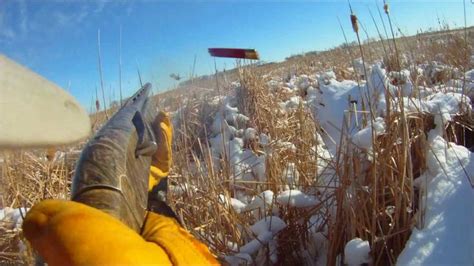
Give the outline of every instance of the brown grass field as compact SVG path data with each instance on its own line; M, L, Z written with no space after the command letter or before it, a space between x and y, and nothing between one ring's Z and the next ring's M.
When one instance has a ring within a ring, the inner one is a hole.
M474 28L451 30L445 28L440 31L380 40L362 44L345 44L326 51L293 56L280 63L254 64L239 61L235 69L182 82L178 88L154 96L155 107L172 113L175 122L174 163L169 179L172 186L167 199L187 230L206 243L219 258L236 253L228 243L235 243L240 247L253 237L249 227L257 221L270 213L272 208L256 213L250 211L239 213L219 200L219 195L232 197L241 190L252 196L266 190L279 191L288 184L282 178L286 162L293 162L299 174L298 187L321 200L315 207L301 209L275 205L288 226L278 234L278 264L308 264L304 256L326 256L328 265L338 264L346 242L356 236L371 242L373 265L394 265L414 226L422 226L422 193L413 187L413 182L425 169L425 152L426 134L433 126L433 117L423 112L406 114L387 109L385 122L388 127L387 133L373 139L374 159L370 161L360 155L363 151L352 145L348 128L343 125L335 125L341 131L340 147L334 160L329 160L312 148L321 144L314 134L325 134L308 107L301 104L291 112L283 114L274 111L276 105L292 96L277 88L276 93L268 94L270 77L286 78L292 75L310 75L330 69L334 71L338 80L360 80L361 76L351 70L353 59L362 57L369 65L381 58L388 70L409 69L415 65L437 61L448 66L431 79L415 75L411 77L416 92L419 86L430 86L442 90L444 84L455 76L455 68L463 72L474 68L470 56L474 54ZM76 159L85 142L73 146L57 147L55 152L44 150L29 150L1 153L0 208L30 207L41 200L51 198L68 199ZM267 148L256 140L247 141L244 146L258 154L269 148L275 151L265 158L266 182L234 181L227 160L221 159L221 169L216 172L208 141L211 121L220 106L212 103L217 95L237 94L239 111L250 118L245 127L251 127L270 136L272 140ZM0 222L0 264L33 264L33 252L23 241L21 230L6 222ZM472 113L461 113L445 129L445 137L451 141L472 148L474 123ZM301 254L302 249L312 250L311 245L318 245L309 240L308 220L315 216L319 218L317 229L327 241L327 254ZM267 247L257 255L256 264L271 264L272 251ZM92 127L96 131L105 121L104 112L91 115ZM366 109L358 110L363 114L362 127L374 118L370 111L371 102L366 102ZM297 150L288 150L278 146L281 141L294 143ZM395 206L395 213L386 214L388 206ZM239 81L241 86L236 89L231 85L231 81ZM386 100L393 103L397 94ZM117 110L108 110L109 115Z

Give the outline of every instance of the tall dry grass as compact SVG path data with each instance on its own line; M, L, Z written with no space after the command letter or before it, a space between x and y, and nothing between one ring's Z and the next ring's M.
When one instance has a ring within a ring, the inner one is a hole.
M275 112L276 103L285 98L285 95L270 94L265 79L261 78L263 73L254 68L244 67L239 69L241 87L234 91L239 111L251 118L243 128L251 127L272 137L270 144L265 147L256 140L246 141L243 146L257 154L263 154L264 150L276 151L267 155L266 165L266 181L248 181L238 180L233 176L227 158L231 155L227 152L220 162L223 168L216 170L208 142L211 121L209 121L219 109L219 104L210 107L207 100L201 98L190 103L178 113L181 118L176 128L177 134L175 152L174 175L169 178L176 188L170 192L170 203L182 218L184 226L209 245L214 252L222 257L235 253L230 242L241 246L254 237L249 229L252 224L271 213L272 206L258 214L250 212L238 213L229 205L223 204L219 196L234 197L240 192L253 197L266 190L282 191L285 186L296 186L315 191L318 183L314 181L314 175L317 171L317 155L311 148L316 145L315 133L317 128L309 108L301 104L294 112L284 114ZM280 243L279 248L284 249L304 242L309 233L306 226L289 226L279 234ZM295 208L283 207L280 211L288 224L305 224L301 219L308 222L310 217L328 210L321 205L311 209L299 210ZM294 163L299 173L299 180L297 184L289 184L282 178L285 165L289 162ZM281 263L296 261L303 263L301 254L288 253L286 257L280 256ZM295 143L296 150L287 149L279 144L284 141ZM261 254L260 257L269 257L273 251L266 249L267 254Z
M180 218L184 227L207 244L220 257L236 253L233 243L241 246L254 237L249 227L259 219L271 214L272 207L278 207L280 216L289 226L278 234L278 251L266 246L258 255L258 262L270 264L272 255L277 254L280 264L309 264L308 258L316 259L325 255L329 266L341 262L345 243L356 236L369 241L372 249L373 264L388 265L394 264L414 226L423 227L423 207L420 203L427 195L413 187L413 181L426 169L425 160L426 133L434 126L431 115L421 113L405 114L394 112L397 95L387 94L390 110L384 118L387 129L385 134L373 138L374 160L368 160L364 150L351 143L348 126L335 125L342 133L340 150L334 160L329 160L311 147L321 145L315 135L324 133L308 107L302 104L289 113L275 112L275 105L280 101L287 100L289 96L279 92L269 93L268 81L273 75L285 79L292 75L311 74L329 69L334 69L338 80L347 79L358 80L358 75L353 71L351 59L359 58L364 51L368 62L383 58L386 69L396 70L435 60L453 67L441 71L432 78L413 76L412 81L415 87L427 85L442 89L447 80L456 77L455 68L466 69L474 67L465 57L466 49L472 54L473 48L474 30L469 28L467 42L458 31L446 31L442 33L426 33L411 37L373 42L359 45L345 44L330 50L291 58L279 64L244 66L206 78L198 78L176 90L155 96L157 107L169 111L176 111L175 116L174 166L169 178L172 188L169 194L169 202ZM74 159L46 160L46 151L23 151L2 154L0 186L1 207L28 207L45 198L69 198L69 189L74 167ZM208 142L212 119L219 110L219 102L213 102L219 94L233 93L237 96L239 111L251 118L243 127L251 127L270 136L272 141L266 147L257 141L248 141L244 146L257 154L270 150L274 151L266 157L266 181L253 182L236 180L225 158L219 162L223 167L216 171ZM298 209L285 206L270 206L259 213L250 212L238 213L228 204L223 204L220 195L230 198L242 192L252 197L265 190L281 191L286 187L295 187L320 199L320 203L312 208ZM9 229L12 225L0 224L0 262L19 264L31 264L32 251L17 246L22 233ZM445 130L447 139L472 148L473 121L472 113L456 117ZM327 241L327 254L302 254L303 250L316 250L310 240L309 225L313 216L318 217L319 231ZM296 184L289 184L282 176L288 162L293 162L300 176ZM93 129L98 129L106 120L105 111L91 116ZM367 116L360 126L366 126L373 118L368 109L357 110ZM296 147L295 151L281 147L280 142L292 142ZM238 80L242 86L234 91L228 82ZM346 114L347 125L354 117L349 110ZM398 54L393 51L394 41L400 48Z
M318 182L318 160L324 160L308 148L317 145L316 133L324 134L310 112L302 105L290 114L281 114L274 110L279 101L286 100L284 95L269 94L268 76L278 76L310 74L330 68L336 71L338 79L357 79L356 74L345 70L352 66L347 56L359 57L366 51L370 64L377 58L383 59L387 71L398 71L407 68L413 71L415 66L436 60L440 63L453 67L435 74L432 79L417 75L410 76L414 89L414 94L410 96L413 101L419 97L420 86L432 86L441 90L448 80L457 77L446 72L458 68L467 69L472 66L466 59L466 49L472 53L471 43L474 35L471 28L467 42L458 31L447 31L443 34L427 33L414 37L397 38L393 35L390 40L383 40L368 44L348 45L326 52L291 58L280 65L267 65L250 68L238 68L240 86L235 92L239 110L251 118L247 125L271 136L273 140L290 141L297 146L296 153L281 151L273 153L266 158L266 181L246 184L244 189L251 197L267 189L278 192L288 183L281 179L284 164L294 161L301 176L298 185L302 190L321 199L322 203L315 207L305 210L283 207L279 214L289 226L278 237L278 261L283 264L298 263L309 263L300 252L309 246L308 220L315 214L323 220L320 230L325 226L329 228L325 236L328 240L327 263L331 265L343 262L344 245L356 236L369 241L374 265L394 265L414 227L424 228L422 199L426 196L426 191L416 189L412 183L425 171L427 134L434 126L433 115L421 112L405 113L404 102L401 95L393 95L385 89L387 108L384 120L387 127L383 136L373 136L371 160L367 159L367 151L352 143L350 131L352 105L347 107L346 124L339 125L342 135L341 146L335 159L326 166L333 174L334 183L325 186ZM213 251L222 256L237 253L227 243L245 244L245 239L253 239L248 227L271 212L263 213L257 217L248 213L237 213L229 206L224 205L219 200L220 193L232 198L237 195L233 178L226 169L226 160L222 160L224 171L214 172L208 143L209 119L218 110L200 105L203 99L196 99L194 105L187 105L185 123L179 130L185 141L177 143L175 175L172 179L176 185L185 184L178 193L171 193L173 207L183 214L183 223L211 247ZM472 114L463 113L445 129L448 140L471 147L471 142L473 119ZM376 117L369 109L374 103L367 102L367 109L359 110L367 118L361 122L360 128L369 125ZM267 247L261 258L267 256L263 261L268 264L272 250ZM392 77L392 84L398 86L404 85L398 80ZM257 143L253 149L257 152L263 148Z
M44 150L36 150L32 151L26 151L6 152L2 153L1 172L0 184L1 208L15 208L22 207L29 208L44 199L70 199L70 194L71 179L73 174L75 161L77 160L79 153L70 152L64 155L60 158L49 157L52 151ZM27 244L17 227L18 217L13 218L0 221L0 264L9 264L14 265L29 264L33 264L33 251ZM24 217L26 210L20 208L20 216Z

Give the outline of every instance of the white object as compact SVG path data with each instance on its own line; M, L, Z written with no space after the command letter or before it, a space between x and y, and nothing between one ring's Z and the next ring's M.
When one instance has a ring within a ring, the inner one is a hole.
M314 206L318 204L320 202L313 196L304 194L304 193L298 190L286 190L279 194L276 199L279 204L283 205L287 205L291 207L301 208Z
M426 209L423 228L414 228L412 233L397 261L397 265L473 265L474 259L474 208L472 204L474 200L474 193L470 183L474 176L474 154L464 147L446 142L436 129L429 132L429 144L426 161L428 169L424 174L427 192L426 199Z
M362 239L358 238L354 238L347 243L344 249L344 256L345 254L344 260L346 264L351 265L358 265L366 263L370 263L371 259L369 254L370 250L369 242L367 241L363 241Z
M39 147L68 144L76 142L87 137L90 133L91 126L88 114L73 97L56 85L28 69L0 54L0 148Z

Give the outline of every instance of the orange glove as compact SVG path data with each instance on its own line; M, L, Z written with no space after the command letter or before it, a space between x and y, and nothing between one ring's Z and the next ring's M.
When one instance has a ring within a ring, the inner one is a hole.
M178 225L174 219L150 212L147 215L143 228L141 236L115 218L99 210L77 202L57 200L46 200L37 204L27 213L23 225L24 235L49 265L141 265L145 264L154 265L215 265L219 264L206 247ZM161 112L152 124L157 139L158 149L152 160L149 178L149 186L150 190L163 178L167 176L171 166L171 150L172 128L168 114Z
M173 132L171 122L168 114L161 111L157 116L153 122L152 127L154 131L158 147L157 152L152 158L152 164L150 168L149 183L149 190L159 183L161 179L168 176L171 167L172 161L172 149L171 144Z
M58 200L45 200L32 208L27 214L23 226L24 235L49 265L141 265L145 264L154 265L215 265L219 264L206 247L178 225L174 220L154 213L149 213L144 225L143 232L141 236L113 217L99 210L77 202Z

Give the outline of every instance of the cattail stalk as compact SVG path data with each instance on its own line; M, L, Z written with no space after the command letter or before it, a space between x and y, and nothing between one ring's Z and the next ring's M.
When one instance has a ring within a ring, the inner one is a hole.
M100 36L100 29L98 29L98 51L98 64L100 79L101 88L103 100L105 116L107 121L109 118L108 116L106 103L105 96L103 79L102 70L101 55Z
M378 211L377 192L378 187L377 184L377 158L378 156L376 152L374 152L378 150L378 144L376 140L375 128L374 127L375 119L375 115L370 97L371 97L369 89L367 83L367 89L366 93L367 101L369 106L370 118L371 133L372 145L373 149L372 156L373 156L372 163L373 168L371 170L372 187L371 189L372 211L371 216L370 227L371 247L373 248L376 242L377 238L376 231L377 233L377 215ZM367 72L365 65L365 61L364 54L361 43L358 28L359 30L357 16L353 12L350 6L351 11L351 15L350 15L352 27L356 34L359 47L363 63L364 74L367 80L369 78Z
M120 26L120 30L119 45L119 83L120 101L120 106L124 105L123 104L122 87L122 26Z

